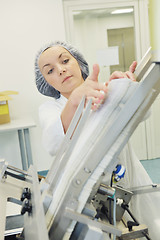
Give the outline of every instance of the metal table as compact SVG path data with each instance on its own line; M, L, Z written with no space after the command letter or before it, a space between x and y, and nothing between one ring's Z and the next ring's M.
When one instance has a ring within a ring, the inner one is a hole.
M8 123L0 125L0 133L4 132L17 131L19 142L20 152L21 156L22 166L23 170L27 170L31 164L33 164L31 148L29 132L29 129L36 126L34 122L31 118L27 117L19 119L12 119L10 123Z

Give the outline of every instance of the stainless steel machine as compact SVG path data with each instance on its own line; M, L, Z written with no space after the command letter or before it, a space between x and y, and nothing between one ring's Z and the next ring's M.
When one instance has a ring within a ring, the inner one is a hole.
M8 234L17 234L17 239L34 240L68 240L102 240L117 239L121 240L136 239L151 239L150 235L148 231L148 226L138 221L130 209L130 202L134 195L160 191L160 186L156 184L127 189L117 183L109 182L104 182L104 178L107 176L109 168L114 170L118 163L118 157L123 148L138 125L146 115L146 113L156 98L160 91L160 62L152 62L151 49L149 49L137 69L136 73L138 82L134 83L128 79L113 81L110 86L108 96L102 107L98 111L90 113L91 103L90 101L85 108L85 96L82 100L53 163L46 177L40 181L39 180L34 166L30 166L29 170L25 172L8 165L3 159L0 163L0 203L1 213L0 228L1 240ZM12 208L17 209L17 212L9 216L6 216L6 209L8 203L12 204ZM112 171L111 180L115 172Z

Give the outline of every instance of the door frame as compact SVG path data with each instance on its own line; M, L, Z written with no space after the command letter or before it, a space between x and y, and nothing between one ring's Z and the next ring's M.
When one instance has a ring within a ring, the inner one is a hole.
M135 33L135 45L136 53L135 51L136 60L139 62L142 57L150 46L149 29L148 5L148 0L134 0L130 1L126 0L98 0L100 1L94 0L63 0L64 17L65 23L66 36L66 40L72 44L74 44L74 30L73 15L73 11L88 10L100 9L104 8L123 7L134 7L134 13Z

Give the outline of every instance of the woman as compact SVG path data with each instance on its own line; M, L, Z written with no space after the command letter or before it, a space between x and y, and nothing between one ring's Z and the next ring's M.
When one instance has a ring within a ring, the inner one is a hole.
M47 150L51 155L55 155L62 141L77 108L83 96L85 95L87 100L92 99L92 109L96 110L98 105L102 103L106 92L107 94L107 87L108 83L103 84L98 82L99 68L97 64L93 65L93 72L89 75L88 64L80 53L73 47L63 42L54 42L54 43L44 47L38 54L35 62L36 84L39 91L43 94L52 98L41 106L39 111L40 119L43 130L43 143ZM160 198L160 193L151 193L153 194L136 195L131 202L132 209L140 223L145 223L149 228L152 239L158 240L160 232L158 227L160 222L159 216L160 214L159 208L157 209L156 204ZM126 173L125 177L122 181L123 186L127 188L141 186L153 183L135 155L129 143L126 146L120 155L120 161L126 168ZM109 80L120 78L129 78L134 81L135 81L134 73L137 63L133 62L128 72L115 72L110 76Z
M52 99L42 105L39 110L40 120L43 130L43 142L46 149L51 155L55 155L60 145L78 106L83 96L85 95L87 100L92 99L92 110L96 110L98 105L102 102L107 92L107 87L108 83L103 84L98 82L99 68L98 64L94 64L92 73L89 76L89 70L88 65L81 53L78 52L75 48L68 44L63 42L54 42L54 43L44 47L37 55L35 64L36 84L39 91L44 95L52 97ZM135 81L134 72L137 63L133 62L128 72L114 72L110 77L109 82L113 79L126 77Z

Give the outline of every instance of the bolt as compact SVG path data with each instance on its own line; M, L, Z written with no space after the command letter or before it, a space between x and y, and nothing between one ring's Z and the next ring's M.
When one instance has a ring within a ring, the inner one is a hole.
M91 173L91 171L86 167L85 166L84 171L87 173Z
M76 182L77 185L80 185L81 183L81 181L77 179Z

